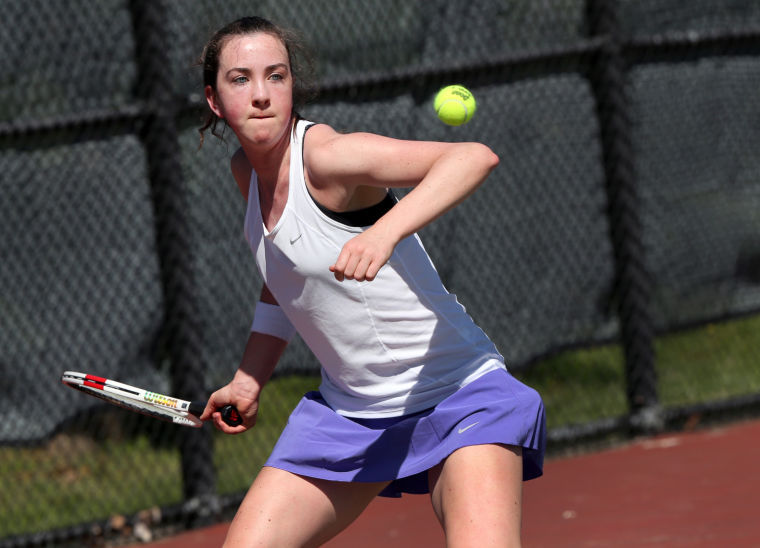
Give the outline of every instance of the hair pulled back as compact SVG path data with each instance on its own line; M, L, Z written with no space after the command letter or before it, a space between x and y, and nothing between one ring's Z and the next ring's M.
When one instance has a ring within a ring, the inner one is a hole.
M248 16L236 20L219 29L204 46L200 61L203 72L203 87L210 86L216 90L220 54L227 42L233 37L265 33L269 34L280 40L287 51L293 82L293 117L299 117L298 111L315 95L313 60L301 37L295 32L280 26L264 18L256 16ZM220 120L210 109L204 124L199 130L201 147L204 140L204 133L209 127L214 136L223 139L223 134L218 132L217 125Z

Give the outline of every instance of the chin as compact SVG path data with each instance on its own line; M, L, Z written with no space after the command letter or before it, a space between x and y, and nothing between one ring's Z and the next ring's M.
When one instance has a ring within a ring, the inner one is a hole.
M270 131L256 131L252 132L245 136L245 139L252 144L257 146L266 145L272 145L277 143L280 137L281 136Z
M287 132L289 125L279 123L273 118L266 119L256 119L255 122L257 127L250 128L248 135L248 139L252 142L258 144L264 144L270 142L278 141Z

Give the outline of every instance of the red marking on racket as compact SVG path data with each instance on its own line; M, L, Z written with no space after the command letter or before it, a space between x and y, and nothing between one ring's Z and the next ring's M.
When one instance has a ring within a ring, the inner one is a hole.
M84 381L83 380L83 385L89 387L98 389L103 390L105 384L107 379L93 375L87 374Z

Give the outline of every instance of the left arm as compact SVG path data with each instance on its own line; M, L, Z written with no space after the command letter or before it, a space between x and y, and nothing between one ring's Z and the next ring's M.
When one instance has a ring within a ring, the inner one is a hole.
M319 133L307 159L311 184L318 189L328 193L337 186L339 192L349 193L360 185L379 187L414 187L411 191L369 229L346 243L332 269L337 279L372 280L389 257L398 242L422 228L461 202L475 190L498 164L498 158L487 146L477 143L453 143L402 141L369 134L330 135L331 130L325 126L316 126L327 129Z

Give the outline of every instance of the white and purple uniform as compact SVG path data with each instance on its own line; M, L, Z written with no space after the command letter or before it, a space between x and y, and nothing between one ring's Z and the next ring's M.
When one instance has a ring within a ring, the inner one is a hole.
M451 398L464 398L457 392L482 378L505 379L510 397L518 386L526 394L517 399L521 432L519 436L474 442L524 444L542 458L544 438L543 407L537 394L508 375L501 354L442 283L417 234L403 239L372 282L337 281L328 267L334 263L344 244L381 216L394 202L391 195L375 207L343 214L328 211L311 197L304 176L303 154L304 138L309 122L299 121L291 136L288 198L281 217L270 232L265 228L260 211L256 173L252 173L244 231L262 277L282 309L321 364L323 379L318 393L311 393L299 404L267 464L309 476L348 481L387 481L424 471L441 460L456 447L439 457L436 449L410 459L427 468L403 470L403 465L387 465L388 458L378 458L379 470L364 461L378 449L374 435L413 416L432 422L436 407ZM306 446L301 436L311 428L311 438L325 432L325 441L311 439L318 453L304 459L317 460L318 466L305 466L295 446ZM358 470L348 463L357 459L346 458L344 449L355 455L363 454ZM486 432L485 418L466 431ZM325 421L334 416L339 430L331 433ZM369 437L342 428L369 428ZM540 475L540 459L531 468L530 476ZM346 440L346 449L334 441L336 433ZM312 422L315 412L324 415L316 428ZM364 437L376 450L361 447ZM309 417L303 417L300 427L296 418L308 411ZM502 422L501 430L510 431Z

